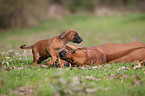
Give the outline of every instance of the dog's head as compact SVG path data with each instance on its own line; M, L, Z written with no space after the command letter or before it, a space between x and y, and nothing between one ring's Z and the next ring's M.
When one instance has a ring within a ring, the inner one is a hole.
M69 41L72 41L74 43L81 43L83 40L78 34L75 30L71 29L68 30L63 32L59 35L60 40L61 39L65 39Z
M86 56L85 58L86 54L85 50L81 49L74 49L76 50L65 51L61 51L59 55L60 55L60 58L66 61L71 63L72 64L82 65L84 62L86 58Z
M83 48L78 48L74 50L66 51L61 51L60 54L60 58L66 61L71 63L72 64L78 65L93 64L91 63L100 64L108 62L106 60L106 55L98 50L98 47L81 47Z

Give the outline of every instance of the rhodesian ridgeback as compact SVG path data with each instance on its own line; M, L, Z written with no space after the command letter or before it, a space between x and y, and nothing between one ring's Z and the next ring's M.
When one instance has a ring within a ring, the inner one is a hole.
M100 45L95 47L86 47L78 48L72 47L73 50L68 51L64 51L60 52L60 58L67 61L68 62L75 65L80 65L97 64L109 63L126 62L139 62L137 61L141 60L145 61L145 43L139 42L140 41L136 41L132 42L123 44L112 44L112 43Z
M20 46L21 49L32 49L33 56L33 60L32 64L35 64L32 66L36 66L38 62L39 65L41 62L49 57L53 57L52 58L51 60L47 62L48 66L52 65L55 61L56 61L57 57L58 56L59 63L61 68L63 68L64 67L63 60L62 61L59 57L58 54L59 55L58 53L65 49L66 45L68 46L72 46L68 44L67 43L71 41L74 43L80 43L84 40L78 35L78 33L72 29L70 29L68 30L63 32L58 36L48 39L44 40L41 40L32 45L29 46L23 45Z

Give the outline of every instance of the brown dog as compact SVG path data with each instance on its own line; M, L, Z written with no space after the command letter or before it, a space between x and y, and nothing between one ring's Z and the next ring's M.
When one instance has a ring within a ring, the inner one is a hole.
M60 58L69 62L72 64L79 65L96 64L110 63L115 62L139 62L137 61L141 60L145 61L145 43L140 42L136 41L134 42L133 42L122 44L105 44L95 47L87 47L74 49L76 48L74 47L71 48L75 50L66 51L68 52L62 51L60 54Z
M81 43L83 39L79 37L78 33L75 31L71 29L70 29L66 31L61 33L60 35L49 39L43 40L41 40L32 45L28 46L23 45L19 47L22 49L32 49L33 57L33 62L34 66L38 65L35 63L39 63L37 64L41 63L41 62L49 57L53 57L51 58L53 59L46 63L49 65L49 66L53 64L56 60L59 52L65 49L66 45L66 43L68 47L71 46L67 44L68 42L72 41L74 43ZM63 62L62 60L58 58L59 60L60 67L63 68L64 66Z

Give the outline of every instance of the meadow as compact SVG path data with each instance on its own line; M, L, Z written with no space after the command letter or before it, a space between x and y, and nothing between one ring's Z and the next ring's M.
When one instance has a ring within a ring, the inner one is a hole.
M81 14L70 16L65 16L60 20L55 20L53 19L43 22L37 26L23 29L16 29L0 30L0 96L46 96L107 96L143 96L145 93L145 66L138 67L138 63L132 64L134 63L117 63L87 66L73 67L69 69L66 65L64 69L53 66L51 68L47 68L40 66L32 67L32 57L31 50L20 50L19 46L24 44L29 45L34 44L36 41L53 37L68 29L75 29L84 40L81 44L68 43L79 47L86 46L84 47L91 46L96 46L100 44L107 43L124 43L134 41L140 41L145 42L145 14L141 13L134 13L130 14L118 15L110 16L103 16L101 17L89 16L85 14ZM42 64L46 64L46 60Z

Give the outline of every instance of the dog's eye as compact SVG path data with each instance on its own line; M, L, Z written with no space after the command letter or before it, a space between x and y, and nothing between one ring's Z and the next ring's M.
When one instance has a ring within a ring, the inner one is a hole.
M73 49L72 54L74 54L76 50L74 50Z
M74 36L78 36L77 32Z

